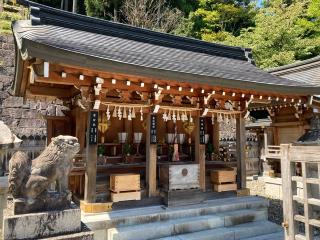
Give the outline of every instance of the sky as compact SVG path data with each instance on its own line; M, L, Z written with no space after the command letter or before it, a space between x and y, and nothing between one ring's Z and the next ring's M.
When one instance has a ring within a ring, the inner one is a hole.
M258 6L260 7L262 3L263 0L258 0L257 3Z

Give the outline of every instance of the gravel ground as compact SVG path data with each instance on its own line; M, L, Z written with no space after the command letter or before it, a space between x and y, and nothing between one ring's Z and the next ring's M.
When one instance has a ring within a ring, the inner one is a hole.
M275 223L279 225L281 225L283 221L283 204L282 200L276 199L271 198L265 194L265 185L264 181L260 180L254 180L248 179L247 182L247 186L250 190L250 194L263 197L269 200L268 216L268 220ZM314 228L314 232L315 240L320 240L320 232L319 228ZM299 231L303 233L304 231L304 224L300 223L299 222L298 227ZM298 205L298 210L299 214L303 214L303 205ZM320 220L320 213L318 213L319 217Z

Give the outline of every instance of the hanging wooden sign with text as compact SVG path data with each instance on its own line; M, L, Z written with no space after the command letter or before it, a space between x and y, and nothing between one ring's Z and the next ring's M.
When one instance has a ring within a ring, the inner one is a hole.
M90 145L99 143L98 142L98 111L90 111L89 128L89 143Z
M150 125L150 144L157 144L157 120L156 115L151 115L150 122L151 120Z
M200 124L199 128L200 140L200 144L205 144L205 119L202 117L200 117L199 120L199 126Z

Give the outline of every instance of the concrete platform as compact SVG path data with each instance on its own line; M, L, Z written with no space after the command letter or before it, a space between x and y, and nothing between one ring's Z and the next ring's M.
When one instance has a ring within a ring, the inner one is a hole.
M280 232L281 234L281 227L273 223L266 221L258 221L256 222L243 224L235 226L227 227L223 227L210 230L197 232L193 233L174 236L163 238L155 239L158 240L240 240L244 239L248 240L252 238L249 238L255 236L262 234L272 232L272 234ZM267 240L275 240L277 239L270 238Z
M177 207L172 207L158 206L121 210L97 214L88 214L82 213L82 221L95 232L95 239L104 240L114 240L118 239L125 240L142 240L166 238L169 239L183 236L192 239L190 234L201 233L205 235L207 231L212 231L216 230L216 233L222 234L221 239L229 239L228 236L235 236L233 232L228 228L239 226L245 224L254 224L255 222L268 223L267 218L267 213L268 201L262 198L249 196L247 197L236 197L206 201L200 204ZM260 231L258 225L247 226L248 228L252 227L257 230L256 234L270 234L282 229L277 225L270 223L272 227ZM237 227L238 240L248 231ZM250 237L256 236L251 233Z
M267 212L264 210L257 211L259 210L243 209L245 210L240 210L215 214L211 214L202 216L174 219L167 221L161 221L152 223L142 224L124 227L116 228L112 228L108 230L108 239L117 240L147 240L162 237L172 236L181 234L190 233L228 226L232 226L238 224L261 220L265 220L267 217ZM140 230L145 229L142 231Z

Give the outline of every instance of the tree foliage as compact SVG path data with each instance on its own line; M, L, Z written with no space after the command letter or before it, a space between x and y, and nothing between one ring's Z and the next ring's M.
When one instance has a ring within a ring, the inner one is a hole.
M236 36L240 34L241 29L254 25L253 18L255 14L255 10L254 5L248 0L237 1L233 0L199 0L199 4L197 9L195 11L190 13L188 18L178 33L188 36L207 40L216 41L214 40L220 41L224 40L229 34Z
M207 41L252 48L257 65L263 68L269 68L288 64L298 60L303 60L320 54L320 0L264 0L261 7L257 7L257 0L84 0L87 15L120 22L164 32L169 32L180 35L201 39ZM59 5L60 0L34 0L43 3L50 3L49 5Z
M316 5L319 0L311 0L313 1L303 0L297 1L290 4L285 4L280 0L275 0L270 2L270 6L260 9L255 18L255 27L251 27L244 30L237 37L229 35L222 43L238 46L248 47L252 48L257 65L263 68L271 68L292 63L297 60L303 60L318 55L320 51L319 24L319 9Z

